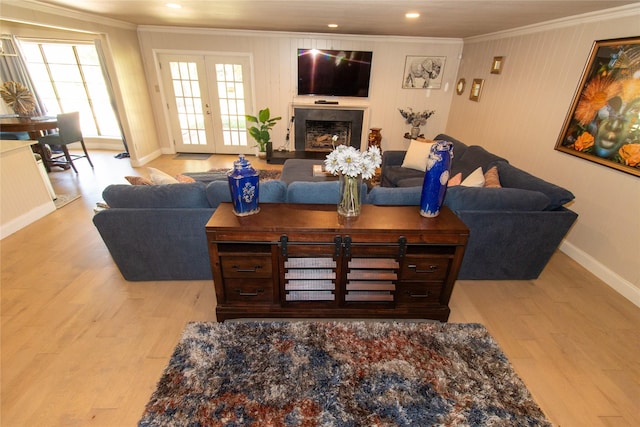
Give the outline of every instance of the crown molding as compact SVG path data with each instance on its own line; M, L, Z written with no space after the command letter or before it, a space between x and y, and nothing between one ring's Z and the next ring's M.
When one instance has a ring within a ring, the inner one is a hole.
M324 39L348 40L378 42L427 43L456 44L462 44L463 38L445 38L423 37L395 36L360 35L331 33L310 33L252 30L223 29L217 28L189 27L161 26L141 25L137 27L139 33L170 33L177 34L234 36L237 37L270 37L274 38L289 37L293 37L303 40L307 39L311 40Z
M35 20L38 17L32 12L39 12L77 20L88 23L92 23L102 25L129 30L136 30L137 25L88 13L76 11L57 6L45 5L36 0L2 0L2 20L19 23L66 30L89 33L100 33L104 31L80 30L74 27L56 25L44 24ZM32 18L26 18L7 17L7 7L12 7L21 9L27 11L24 15Z
M626 18L637 15L640 17L640 3L628 5L602 11L592 12L575 16L553 20L512 29L483 35L464 38L464 44L489 41L525 35L573 26L579 24L591 23L609 19Z

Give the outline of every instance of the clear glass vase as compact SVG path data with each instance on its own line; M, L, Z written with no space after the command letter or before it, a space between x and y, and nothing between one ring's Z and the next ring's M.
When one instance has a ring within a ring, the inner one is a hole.
M341 174L339 176L340 183L339 190L340 197L337 208L339 214L346 217L358 217L361 211L361 198L362 176L360 175L353 177Z

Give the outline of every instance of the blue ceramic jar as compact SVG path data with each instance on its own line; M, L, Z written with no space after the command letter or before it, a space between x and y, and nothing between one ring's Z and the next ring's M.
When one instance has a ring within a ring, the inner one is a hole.
M451 163L453 158L453 146L452 142L437 140L431 147L428 158L421 196L420 209L420 215L427 217L434 217L438 216L446 194L447 186L450 174Z
M228 180L233 206L234 213L239 216L246 216L259 212L259 207L258 203L259 195L259 172L252 167L249 161L245 159L244 154L239 154L239 160L234 162L234 169L228 172Z

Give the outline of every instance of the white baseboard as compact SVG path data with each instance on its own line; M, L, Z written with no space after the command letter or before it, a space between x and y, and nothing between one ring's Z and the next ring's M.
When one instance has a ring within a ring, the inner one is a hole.
M14 219L0 226L0 239L3 239L52 212L56 211L56 207L53 201L50 201L36 207Z
M640 290L631 283L608 268L585 252L579 249L574 245L564 240L561 244L559 249L581 265L590 272L600 279L635 305L640 307Z

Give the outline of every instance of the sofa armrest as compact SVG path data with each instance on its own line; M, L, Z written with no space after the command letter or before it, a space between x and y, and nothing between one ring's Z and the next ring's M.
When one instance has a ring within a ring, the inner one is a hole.
M206 224L214 212L213 208L187 208L165 209L158 208L142 209L111 208L98 212L93 218L93 222L124 278L129 281L194 280L210 280L212 276L205 228Z

